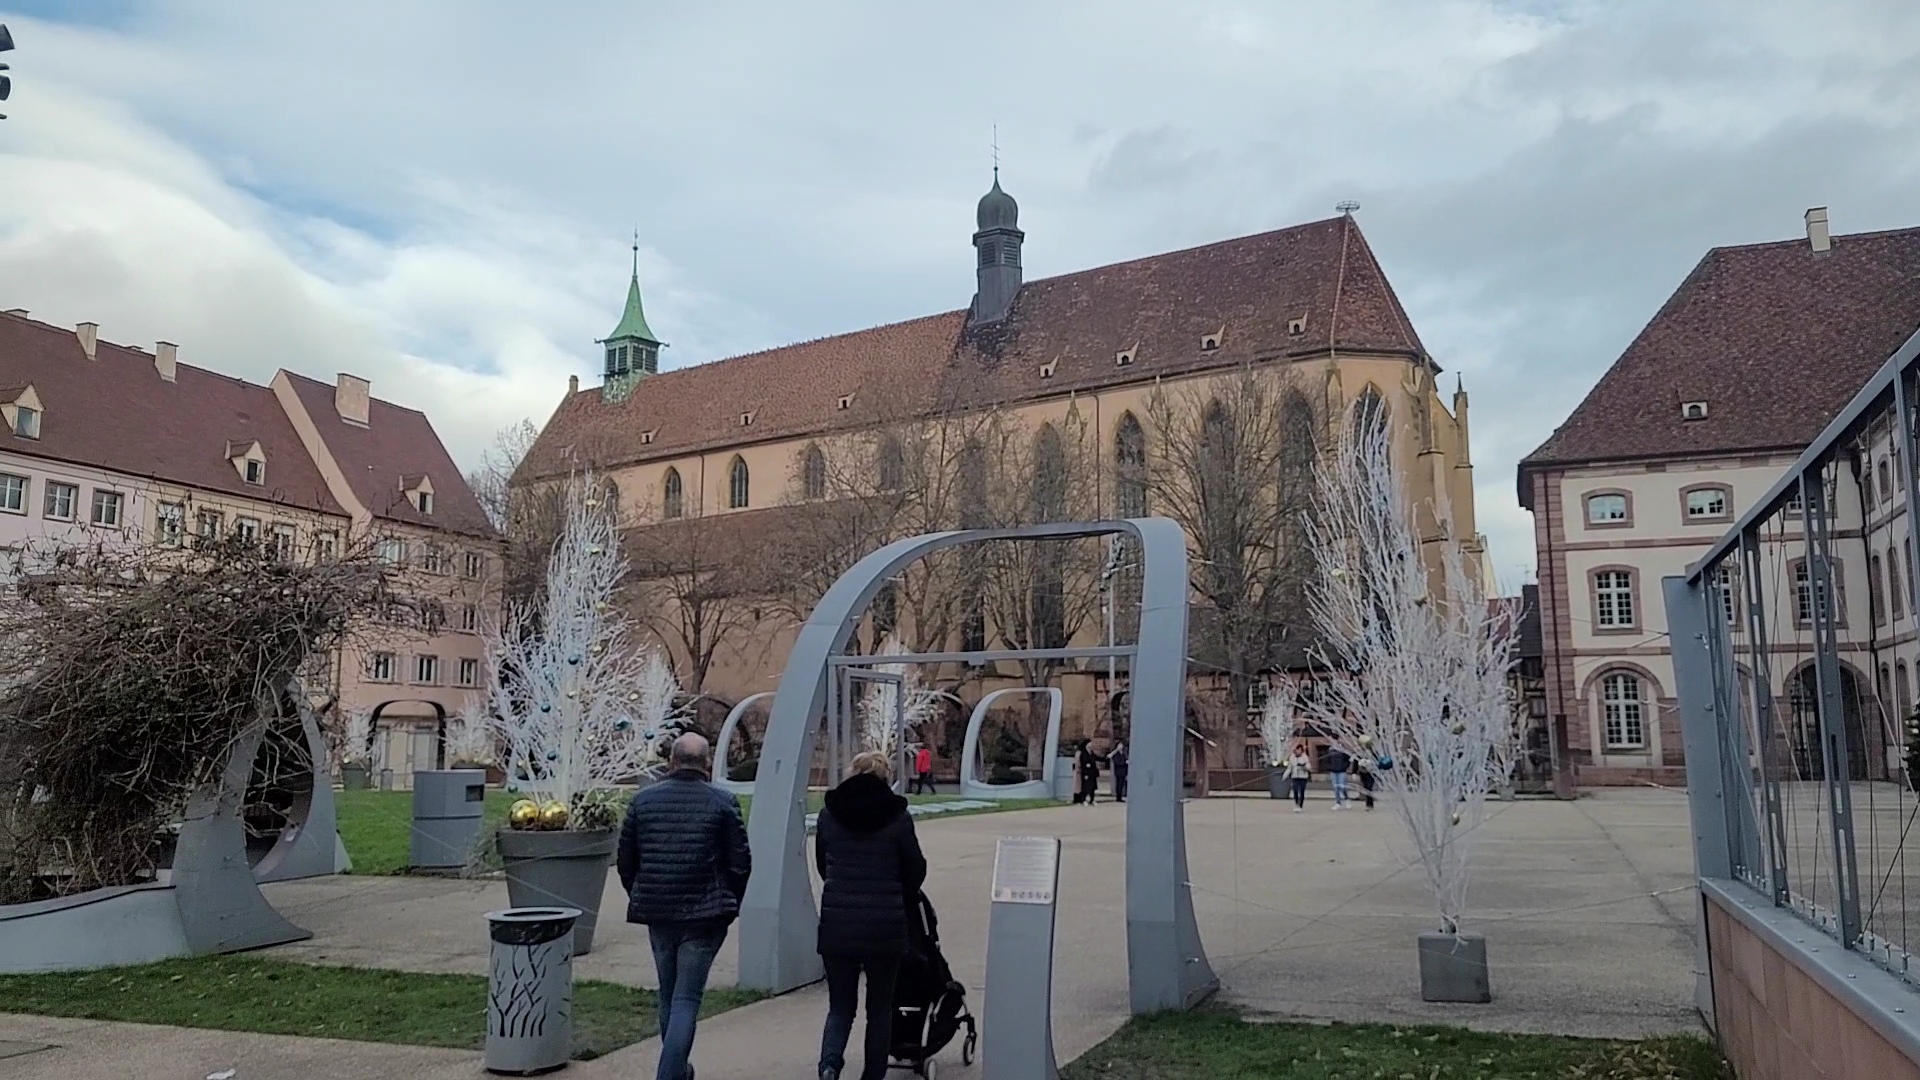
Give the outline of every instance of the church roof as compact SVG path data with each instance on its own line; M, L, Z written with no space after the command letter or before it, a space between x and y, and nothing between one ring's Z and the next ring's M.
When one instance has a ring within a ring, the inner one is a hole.
M609 341L626 338L638 338L656 344L660 343L647 324L644 314L640 289L636 271L631 280L623 316L618 324L605 340Z
M520 467L522 480L559 475L583 461L606 467L771 440L801 437L949 407L984 407L1237 365L1243 362L1324 355L1330 350L1426 358L1425 350L1354 219L1344 216L1026 283L1005 320L969 329L961 309L643 377L622 401L606 402L597 389L580 390L563 401ZM1202 340L1217 333L1218 347L1206 350Z
M1835 237L1829 251L1816 253L1806 239L1711 249L1561 426L1519 465L1520 496L1523 506L1532 500L1526 473L1535 467L1804 448L1894 352L1920 325L1920 227ZM1707 402L1707 418L1686 421L1681 410L1686 402Z

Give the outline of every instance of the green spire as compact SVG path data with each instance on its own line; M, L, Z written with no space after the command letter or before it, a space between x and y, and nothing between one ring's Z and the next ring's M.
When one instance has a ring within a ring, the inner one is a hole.
M635 338L655 344L660 344L648 325L644 316L641 294L637 274L637 240L634 246L634 266L624 312L619 323L605 340L610 341L621 339Z

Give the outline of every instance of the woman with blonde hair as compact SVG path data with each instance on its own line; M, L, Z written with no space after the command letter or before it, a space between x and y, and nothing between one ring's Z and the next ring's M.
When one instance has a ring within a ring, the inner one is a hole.
M817 947L825 965L830 1004L823 1034L819 1067L820 1080L840 1080L854 1023L861 975L866 981L866 1026L862 1080L882 1080L888 1070L895 984L908 947L908 911L916 903L927 869L905 798L891 790L891 759L885 754L873 750L854 757L849 777L828 793L816 827L815 865L823 881Z

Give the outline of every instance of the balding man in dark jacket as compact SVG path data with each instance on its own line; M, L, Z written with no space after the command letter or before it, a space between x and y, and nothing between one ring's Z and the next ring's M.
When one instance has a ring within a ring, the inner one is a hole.
M692 1080L691 1054L697 1020L712 963L738 913L752 864L742 815L734 797L710 784L711 754L705 738L689 732L674 742L670 759L671 773L633 797L622 827L616 860L620 879L629 898L627 921L647 925L658 976L661 1046L656 1080Z

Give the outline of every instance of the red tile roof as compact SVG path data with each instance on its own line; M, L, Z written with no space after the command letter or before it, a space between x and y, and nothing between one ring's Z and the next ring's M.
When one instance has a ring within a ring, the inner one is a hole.
M94 466L106 470L332 514L344 514L270 389L182 363L172 384L159 377L152 354L104 341L97 342L95 359L89 361L73 331L18 316L0 315L0 382L34 388L44 407L39 439L25 439L0 429L0 447L18 454ZM267 461L265 486L247 485L226 456L230 441L244 448L259 440Z
M938 405L1021 401L1262 359L1323 354L1330 349L1426 357L1425 351L1355 221L1340 217L1025 284L1006 320L992 327L968 330L965 311L954 311L643 377L627 399L609 405L596 388L580 391L563 402L520 467L523 480L556 475L585 460L603 467L868 424L882 416L925 412ZM1203 352L1202 337L1224 330L1218 349ZM1119 366L1115 354L1132 348L1133 363ZM856 397L851 408L838 407L848 393Z
M378 518L490 539L497 534L424 413L375 398L370 401L368 423L363 427L342 421L334 405L335 387L288 371L289 381L360 502ZM422 513L409 499L405 488L416 486L422 476L431 478L434 493L432 514Z
M181 363L171 384L159 377L151 353L103 341L97 343L95 360L87 359L73 331L18 316L0 315L0 383L34 387L44 407L39 439L26 439L0 429L0 448L24 455L95 466L106 470L332 514L345 515L272 389ZM485 538L496 534L424 414L373 398L367 428L346 425L333 406L334 387L288 372L288 378L360 501L379 517ZM258 440L267 459L265 486L247 485L226 455L251 447ZM433 477L435 513L424 516L408 502L400 482L402 475Z
M1529 471L1538 467L1798 448L1808 444L1920 324L1920 228L1837 236L1826 253L1814 253L1806 239L1711 249L1563 424L1519 466L1521 505L1530 507ZM1683 420L1682 404L1707 402L1707 419Z

